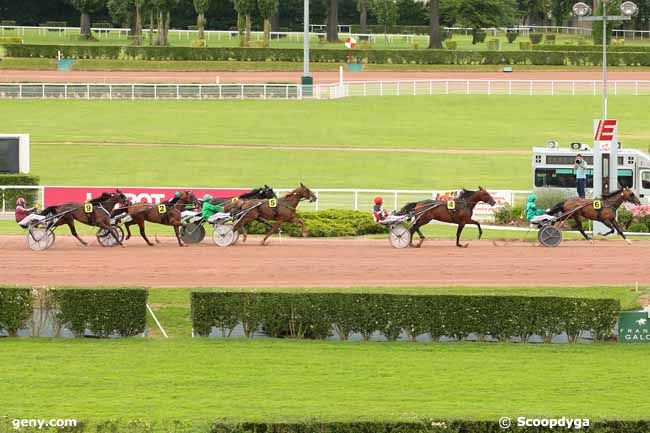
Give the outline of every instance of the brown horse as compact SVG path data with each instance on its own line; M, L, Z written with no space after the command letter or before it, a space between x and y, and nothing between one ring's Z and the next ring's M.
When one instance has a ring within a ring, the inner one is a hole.
M233 209L233 211L245 212L240 220L234 225L233 230L237 231L248 223L254 221L262 222L268 229L263 239L261 244L265 245L267 239L273 234L277 232L283 223L296 223L300 225L302 229L302 236L306 238L307 234L304 222L296 214L297 207L302 200L308 200L312 203L318 199L313 192L301 183L299 187L278 199L264 199L240 200Z
M137 224L142 237L149 246L155 245L147 238L145 231L145 221L151 222L164 225L172 225L180 247L184 246L180 236L181 214L186 205L198 206L198 200L191 191L182 191L179 197L157 204L137 204L129 207L128 210L131 220L125 224L127 232L126 241L131 237L130 226Z
M416 247L421 247L425 237L419 228L432 220L436 220L449 223L454 223L458 225L456 236L456 246L466 248L469 244L461 245L459 241L465 224L475 224L479 230L479 240L482 235L482 229L479 223L472 219L474 207L480 202L484 202L494 206L496 202L486 190L479 186L478 191L470 191L463 189L455 200L427 200L409 203L396 213L399 215L405 215L411 213L416 217L409 228L411 235L411 245L413 240L412 237L414 233L418 233L420 240Z
M625 186L623 188L609 194L604 195L602 199L598 200L583 199L578 197L573 197L560 202L547 212L551 215L559 215L560 218L568 213L572 213L565 218L573 218L580 232L586 240L590 240L589 236L585 233L582 224L582 218L601 222L611 230L605 236L612 234L616 232L629 243L616 219L617 214L617 210L623 202L629 202L640 206L640 201L633 191Z
M73 202L48 207L39 213L42 215L50 215L63 214L61 218L55 222L55 226L59 226L65 224L69 226L72 235L83 245L88 245L78 234L74 222L75 220L87 225L100 227L109 231L119 245L123 246L116 232L110 223L111 217L111 213L116 204L126 205L130 204L127 197L118 189L115 193L105 192L99 197L92 199L86 203L82 204Z

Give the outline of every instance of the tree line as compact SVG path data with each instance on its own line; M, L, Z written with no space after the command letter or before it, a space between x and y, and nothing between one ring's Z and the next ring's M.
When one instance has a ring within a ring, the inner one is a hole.
M249 45L251 30L264 29L264 42L268 46L270 31L302 30L303 0L47 0L3 0L0 4L0 19L14 19L23 25L36 25L54 19L81 26L81 37L92 38L90 29L92 22L109 21L116 25L130 27L134 44L144 44L142 28L149 28L149 44L166 46L170 27L181 28L196 26L201 40L205 28L239 31L241 45ZM482 27L524 25L576 25L570 12L575 0L310 0L311 24L324 24L328 42L338 41L338 24L359 24L361 33L367 33L369 24L378 24L388 32L394 25L429 25L430 48L440 48L445 35L441 34L441 26L460 26L474 28L475 32ZM632 22L624 24L628 28L650 28L650 0L635 0L641 11ZM587 0L597 12L602 0ZM609 8L616 9L621 0L611 0Z

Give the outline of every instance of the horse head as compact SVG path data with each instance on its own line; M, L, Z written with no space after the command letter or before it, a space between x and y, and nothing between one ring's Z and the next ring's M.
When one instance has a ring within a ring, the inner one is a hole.
M476 197L478 201L481 201L487 203L491 206L495 206L496 202L490 194L483 187L479 186L478 188L479 188L476 192Z
M131 206L131 202L128 198L120 189L116 189L116 194L115 192L114 196L117 200L117 204L118 203L122 206Z
M265 184L263 188L261 188L261 193L263 197L262 198L268 199L273 198L277 198L277 196L273 189L269 186Z
M301 181L300 186L292 193L297 195L301 198L308 199L310 203L311 202L315 202L317 200L317 196L307 187L306 187Z
M178 203L183 204L190 204L195 206L199 206L200 205L199 201L192 191L188 190L186 191L181 191L181 193L178 200Z
M621 191L621 195L623 199L623 201L627 201L634 204L638 206L642 204L641 203L639 199L636 195L633 190L627 187L623 187Z

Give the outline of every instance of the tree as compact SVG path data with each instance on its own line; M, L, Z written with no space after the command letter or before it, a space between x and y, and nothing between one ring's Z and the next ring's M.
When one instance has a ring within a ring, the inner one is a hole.
M551 13L554 25L561 26L565 24L567 20L571 15L571 9L574 3L572 0L551 0Z
M477 36L481 28L489 27L510 26L516 22L516 8L514 0L455 0L455 4L452 6L454 19L457 23L473 29L473 44L478 40Z
M517 6L523 18L523 24L528 25L543 24L544 20L546 19L551 8L550 0L517 0Z
M250 46L250 39L252 20L252 15L257 7L256 0L234 0L235 4L235 8L238 14L238 26L240 33L240 46ZM243 39L242 36L242 28L246 29Z
M390 28L396 24L399 16L399 11L398 6L395 0L371 0L371 7L373 12L376 17L379 24L383 26L387 43L388 41L387 34Z
M439 0L429 0L430 27L429 36L429 44L428 48L433 49L438 49L442 48L442 44L440 30L440 21L439 4Z
M369 0L357 0L357 9L360 15L360 33L364 34L368 33L367 24L368 1Z
M603 25L602 21L596 21L592 23L592 38L595 45L602 45L603 33ZM620 10L621 0L610 0L607 4L607 15L620 15ZM618 24L616 21L607 21L606 44L609 45L611 41L612 31L613 27ZM595 9L594 16L602 16L603 10L602 0Z
M105 0L69 0L70 4L81 13L80 30L81 37L87 39L92 39L91 28L91 18L90 14L99 10L105 5Z
M263 43L265 48L269 48L269 43L271 28L271 19L277 12L279 5L279 0L258 0L258 5L260 13L264 21L264 34Z
M209 8L210 4L210 0L193 0L194 8L197 13L197 17L198 39L205 39L204 31L206 22L205 15Z
M327 41L333 43L338 41L338 0L325 0L327 5L327 16L326 25Z

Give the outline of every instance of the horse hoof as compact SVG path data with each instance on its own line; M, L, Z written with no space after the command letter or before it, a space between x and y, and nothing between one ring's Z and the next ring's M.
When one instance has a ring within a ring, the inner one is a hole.
M628 245L632 245L632 243L629 239L625 239L625 241Z

